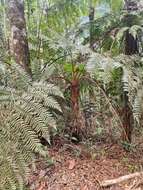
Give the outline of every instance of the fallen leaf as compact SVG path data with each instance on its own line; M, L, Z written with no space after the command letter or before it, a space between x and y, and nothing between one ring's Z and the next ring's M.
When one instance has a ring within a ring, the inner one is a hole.
M71 170L75 167L76 163L75 159L69 161L69 165L68 169Z

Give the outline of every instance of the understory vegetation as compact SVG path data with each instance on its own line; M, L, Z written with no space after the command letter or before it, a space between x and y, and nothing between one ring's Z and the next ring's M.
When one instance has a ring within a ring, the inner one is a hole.
M126 151L131 151L133 147L138 147L143 143L142 139L143 131L142 125L143 115L143 3L142 0L117 0L115 1L109 0L22 0L1 0L0 3L1 14L0 19L0 172L0 190L24 190L30 173L30 166L34 164L38 155L46 160L50 159L47 150L44 145L53 147L55 137L77 144L81 143L90 145L96 142L108 142L116 143L123 147Z

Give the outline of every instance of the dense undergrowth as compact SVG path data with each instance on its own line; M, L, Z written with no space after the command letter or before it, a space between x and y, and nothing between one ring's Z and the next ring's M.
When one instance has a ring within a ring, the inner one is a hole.
M135 147L142 143L142 117L143 109L142 105L143 95L142 83L143 65L142 51L143 47L143 38L142 19L143 17L141 1L125 1L119 0L115 2L111 1L97 0L87 0L83 1L79 0L62 1L56 0L46 1L34 1L36 0L25 1L25 7L23 1L11 0L0 2L1 13L0 24L0 119L0 172L0 189L23 190L29 174L29 164L34 163L35 158L35 154L48 158L47 151L43 145L49 146L56 142L56 137L59 137L59 144L64 138L62 146L67 142L72 142L76 144L83 143L88 145L88 149L98 142L106 142L119 144L129 151L134 150Z

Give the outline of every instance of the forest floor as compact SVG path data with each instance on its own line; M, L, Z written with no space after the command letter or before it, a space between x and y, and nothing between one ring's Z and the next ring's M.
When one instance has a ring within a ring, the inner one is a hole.
M104 180L116 178L120 176L126 175L138 171L140 171L143 164L142 151L126 152L120 145L114 144L104 144L100 143L96 144L89 150L88 146L83 144L77 145L69 143L71 144L64 144L61 146L55 146L48 149L49 155L52 160L50 166L49 166L43 161L39 159L37 161L37 167L35 171L29 179L29 183L30 189L35 190L100 190L104 189L100 187L100 183ZM130 189L129 186L133 184L137 179L132 180L123 182L125 183L115 185L115 186L104 188L106 190L123 190Z

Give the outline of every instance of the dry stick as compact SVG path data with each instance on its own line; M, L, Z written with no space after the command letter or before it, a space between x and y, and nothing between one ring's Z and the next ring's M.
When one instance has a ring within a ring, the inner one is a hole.
M103 187L111 186L112 185L123 182L124 181L137 177L141 177L139 176L143 175L143 172L137 172L132 174L131 174L119 177L119 178L114 179L110 180L106 180L100 183L100 186Z
M141 188L139 187L142 183L142 181L139 181L135 180L137 181L134 180L133 184L125 189L126 190L142 190L138 188Z

